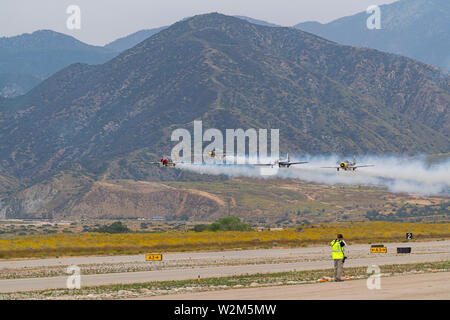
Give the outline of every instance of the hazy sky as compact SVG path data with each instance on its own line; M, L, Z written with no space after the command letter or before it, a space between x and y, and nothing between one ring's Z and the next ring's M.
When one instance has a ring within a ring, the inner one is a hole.
M0 36L12 36L24 33L29 33L41 29L49 29L71 35L89 44L102 45L139 30L169 25L186 17L204 13L215 12L231 15L243 15L285 26L289 26L306 21L328 22L334 19L364 11L371 5L378 5L395 2L397 0L1 0L0 7ZM69 15L65 12L70 5L78 5L81 11L81 30L69 30L66 25Z

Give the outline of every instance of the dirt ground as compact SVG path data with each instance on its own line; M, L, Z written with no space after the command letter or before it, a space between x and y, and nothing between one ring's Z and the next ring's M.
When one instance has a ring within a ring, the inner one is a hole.
M434 273L380 277L380 289L368 289L367 284L368 279L360 280L346 280L343 282L326 282L322 283L260 288L232 289L220 291L214 291L150 297L142 297L138 299L177 300L225 300L229 299L242 300L323 300L409 300L446 300L450 299L450 272Z

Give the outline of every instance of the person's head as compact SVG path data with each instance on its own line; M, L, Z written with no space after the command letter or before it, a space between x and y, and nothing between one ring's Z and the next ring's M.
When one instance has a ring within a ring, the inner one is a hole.
M337 237L337 239L342 240L343 239L343 235L342 234L338 234Z

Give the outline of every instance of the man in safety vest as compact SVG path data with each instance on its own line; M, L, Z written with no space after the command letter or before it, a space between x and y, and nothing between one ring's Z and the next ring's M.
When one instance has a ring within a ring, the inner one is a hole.
M343 281L341 278L343 270L343 264L346 258L344 252L344 248L346 244L343 238L342 234L338 234L336 239L332 241L330 245L332 246L332 256L334 263L334 277L335 281Z

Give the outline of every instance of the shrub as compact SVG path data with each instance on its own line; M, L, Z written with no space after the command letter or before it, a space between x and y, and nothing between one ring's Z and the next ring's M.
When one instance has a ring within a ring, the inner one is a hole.
M206 230L208 226L209 225L205 225L201 224L203 225L195 225L193 229L196 232L202 232Z
M126 233L132 231L125 225L121 223L123 222L117 221L109 225L106 225L93 229L92 232L105 233Z
M209 231L214 231L212 232L219 231L221 227L219 223L217 222L215 222L213 223L206 227L208 228L205 228Z
M209 225L197 225L194 227L194 231L198 232L207 231L214 231L212 232L221 231L249 231L252 229L249 225L242 222L240 220L238 217L227 217L225 218L221 218L216 222L213 223Z
M140 225L141 229L147 229L148 228L148 224L144 222L143 221Z

